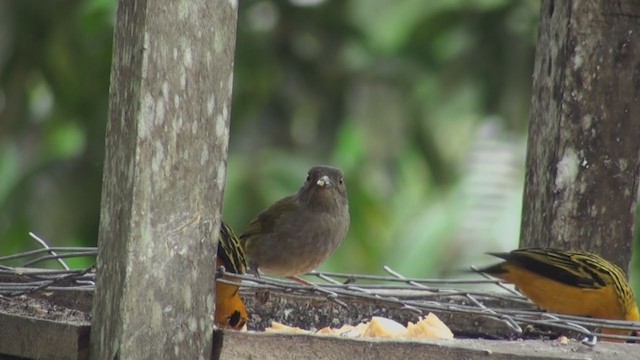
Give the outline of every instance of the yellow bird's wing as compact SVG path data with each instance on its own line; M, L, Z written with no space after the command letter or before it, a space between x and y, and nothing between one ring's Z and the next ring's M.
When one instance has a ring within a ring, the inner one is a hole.
M529 248L515 250L508 253L489 253L506 261L480 270L513 283L536 304L545 309L555 312L612 319L623 319L637 321L639 316L634 294L623 271L617 266L597 255L580 251L566 251L544 248Z
M531 272L552 280L571 286L583 288L599 289L607 285L607 280L609 277L606 272L602 272L592 268L590 262L585 261L583 257L575 256L576 253L564 252L552 249L536 248L514 250L508 253L489 253L489 254L503 259L514 266L518 266ZM492 273L492 267L489 267L485 272Z
M598 277L605 283L613 286L622 304L626 308L627 314L627 320L638 320L638 312L634 293L627 280L625 273L621 268L597 255L583 252L569 251L568 253L576 263L580 263L589 272L593 274L592 277Z
M217 266L223 265L226 271L241 274L245 273L247 268L246 256L238 238L230 227L225 223L221 221L219 243L217 252L218 262Z

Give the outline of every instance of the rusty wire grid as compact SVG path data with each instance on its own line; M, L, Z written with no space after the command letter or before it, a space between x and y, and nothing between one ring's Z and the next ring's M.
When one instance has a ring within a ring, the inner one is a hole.
M381 307L396 307L421 315L431 312L441 312L476 315L498 320L514 333L523 333L523 328L533 326L573 332L584 336L583 344L594 346L598 337L639 341L640 337L596 333L593 329L604 327L611 329L621 329L640 332L640 322L605 320L548 313L538 309L527 299L498 280L483 274L484 279L433 279L407 278L385 265L385 275L350 274L314 271L306 276L318 279L312 283L303 283L284 279L248 274L242 275L226 272L221 268L216 276L218 281L258 291L265 291L302 296L324 297L329 301L342 306L348 306L346 302L352 300L371 302ZM13 297L43 291L66 291L71 290L92 292L95 288L95 270L93 266L83 269L70 269L63 259L75 257L96 257L97 247L49 247L42 241L44 248L12 255L0 257L0 296ZM64 269L48 269L33 267L47 260L57 260ZM493 285L498 291L475 290L468 288L478 284ZM3 265L9 262L20 261L20 266ZM503 306L487 306L499 300ZM465 303L452 300L463 298Z

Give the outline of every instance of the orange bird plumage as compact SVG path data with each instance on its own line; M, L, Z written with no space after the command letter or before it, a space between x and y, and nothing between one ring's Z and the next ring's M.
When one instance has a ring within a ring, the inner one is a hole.
M633 291L629 285L625 273L617 266L597 255L580 251L563 251L545 248L517 249L507 253L488 253L505 260L504 262L479 270L514 284L521 292L542 309L561 314L592 317L602 319L638 321L639 315ZM629 335L630 331L603 328L601 332L609 334Z
M225 328L240 329L246 324L248 317L245 305L240 296L238 286L223 283L216 281L216 299L215 322L218 327ZM224 266L226 271L241 274L245 273L247 265L244 253L238 239L231 229L223 222L221 222L216 264L217 267ZM222 276L227 280L232 280L231 278Z

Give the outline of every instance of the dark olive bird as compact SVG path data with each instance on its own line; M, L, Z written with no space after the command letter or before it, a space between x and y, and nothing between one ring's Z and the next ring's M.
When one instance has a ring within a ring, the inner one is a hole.
M266 274L291 277L307 273L320 265L333 253L343 240L347 232L350 221L346 188L341 170L328 166L314 166L309 170L306 180L298 192L280 200L261 212L250 223L239 237L248 258L249 270L258 274L258 270Z
M218 327L225 328L239 329L243 327L247 321L248 316L245 305L239 294L239 287L234 285L218 282L216 280L216 299L215 322ZM224 266L226 271L241 274L246 273L247 265L244 253L238 239L229 226L221 221L216 263L217 267ZM228 277L222 277L226 280L233 280Z
M617 266L597 255L580 251L564 251L545 248L527 248L512 251L508 253L488 253L492 255L504 259L504 262L479 270L514 284L521 292L542 309L555 313L604 319L637 321L640 319L633 291L627 281L625 273ZM602 333L630 335L628 330L602 329Z

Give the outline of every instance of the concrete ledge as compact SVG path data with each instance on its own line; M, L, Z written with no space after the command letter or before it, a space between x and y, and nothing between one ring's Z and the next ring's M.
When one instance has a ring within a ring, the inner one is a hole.
M35 359L87 359L89 352L90 323L80 324L73 322L57 321L32 318L0 312L1 333L0 340L0 354Z
M638 344L616 344L599 342L595 347L591 348L574 341L564 345L554 341L531 340L535 332L530 333L529 340L491 340L465 339L422 341L408 341L369 339L352 339L326 336L251 332L218 331L213 335L218 353L212 358L231 359L306 359L312 358L353 360L358 359L509 359L637 359ZM88 359L90 329L90 313L78 309L89 309L91 294L67 292L50 293L44 292L32 297L0 297L0 359L5 355L41 359ZM362 319L370 319L371 315L387 316L404 324L418 315L404 309L383 307L379 304L347 300L348 307L339 306L324 299L272 293L266 302L260 304L253 294L244 294L251 315L250 328L261 329L273 320L308 329L344 323L356 324ZM504 339L514 338L503 324L496 320L461 313L443 312L438 314L454 331L457 335L498 336Z
M223 338L220 359L225 360L259 359L300 360L319 358L330 360L348 360L361 359L365 360L392 359L462 360L475 359L507 360L546 359L575 359L632 360L638 359L638 346L633 344L621 344L599 343L593 348L574 342L564 345L554 341L529 340L525 341L503 341L464 339L424 341L405 341L369 339L351 339L336 337L310 335L225 331L215 334Z
M23 296L15 298L7 297L0 297L0 354L37 359L84 359L88 358L90 330L89 314L84 312L60 306L44 299Z

